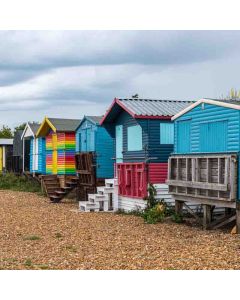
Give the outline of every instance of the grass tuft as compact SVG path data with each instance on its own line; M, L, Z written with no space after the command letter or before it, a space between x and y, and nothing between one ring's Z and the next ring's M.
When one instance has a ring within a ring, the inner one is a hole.
M31 267L32 266L32 262L31 259L27 259L24 264L26 267Z
M55 234L55 237L59 239L63 237L63 235L62 234L58 232L58 233Z
M71 245L68 245L65 247L67 251L68 249L71 253L72 252L76 253L77 251L76 247L75 247Z
M48 270L49 268L50 267L46 264L41 264L43 265L38 265L39 269L44 270Z
M11 173L8 173L4 174L0 174L0 189L6 190L21 191L28 192L32 192L41 194L41 187L39 183L35 181L32 181L23 176L16 176L15 174Z
M40 240L41 238L39 236L35 235L29 235L31 236L26 236L25 235L24 240L32 240L30 241Z

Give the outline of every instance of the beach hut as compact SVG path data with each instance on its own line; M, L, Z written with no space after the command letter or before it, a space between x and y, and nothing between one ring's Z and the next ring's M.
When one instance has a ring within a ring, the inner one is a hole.
M175 114L188 106L192 101L181 101L146 99L131 98L129 99L115 99L103 118L100 123L109 133L114 141L114 153L116 174L118 181L118 191L119 195L118 206L123 209L130 210L140 207L145 207L146 203L143 199L147 196L147 188L149 183L158 185L159 194L163 197L168 197L165 181L167 179L168 161L168 157L173 150L174 136L174 128L170 118Z
M240 101L236 100L223 100L201 99L175 115L172 119L175 125L174 146L174 152L169 159L169 170L168 179L169 191L174 197L176 204L176 209L178 213L191 202L201 204L203 208L203 222L204 228L218 228L236 219L237 218L238 230L240 230L240 215L239 210L240 188L240 177L238 173L240 170L239 151L240 153ZM212 212L219 207L224 207L229 214L221 220L212 222ZM236 209L237 215L235 213L232 209Z
M52 202L58 202L77 187L77 182L73 179L76 179L76 172L75 161L76 147L75 132L81 121L80 119L71 119L51 118L45 117L37 132L36 136L39 137L45 138L46 144L45 152L46 160L46 175L42 176L42 186L44 187L47 194Z
M16 174L21 174L23 170L23 142L22 138L23 130L16 130L14 133L13 143L13 147L12 164L12 171Z
M41 137L45 138L46 142L46 174L69 175L75 175L76 172L75 163L76 143L75 138L75 131L79 124L81 120L77 119L71 119L49 118L45 117L37 132L37 138Z
M5 138L0 138L0 170L1 174L3 172L9 171L8 172L12 171L12 162L13 144L13 139Z
M114 163L113 158L114 154L114 148L113 139L109 133L105 128L100 126L100 121L102 118L102 116L85 116L78 127L76 131L76 163L77 173L79 177L81 190L79 190L79 200L86 199L87 197L87 192L95 192L97 186L104 185L105 179L114 177ZM89 169L90 171L87 177L86 173Z
M43 137L36 137L36 134L41 124L32 122L28 122L25 127L22 134L23 148L23 172L27 174L28 173L36 175L37 174L45 174L46 170L45 165L45 138Z

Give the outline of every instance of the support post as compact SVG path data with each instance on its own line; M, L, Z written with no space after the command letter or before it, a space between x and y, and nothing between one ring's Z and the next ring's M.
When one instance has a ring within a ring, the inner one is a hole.
M182 215L183 205L184 202L183 201L175 200L175 212L180 215Z
M23 138L23 160L22 162L23 174L25 170L25 138Z
M208 227L211 222L212 218L212 214L211 205L208 205L204 204L203 207L203 228L204 230L208 229Z
M237 233L240 234L240 201L236 201L236 223Z

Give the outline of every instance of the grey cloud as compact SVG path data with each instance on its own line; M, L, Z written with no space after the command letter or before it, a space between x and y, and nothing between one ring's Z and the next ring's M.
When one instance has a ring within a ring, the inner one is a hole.
M81 117L83 113L99 114L105 111L115 96L126 97L138 93L143 97L175 99L195 99L203 96L210 97L217 97L226 93L232 87L240 88L240 82L238 74L240 63L240 31L55 31L0 31L0 122L8 122L10 126L18 120L28 119L28 116L33 116L40 121L44 115L49 114L68 117ZM10 115L5 113L11 111Z
M240 35L239 31L124 31L98 31L74 32L70 31L56 32L30 32L21 31L17 32L7 32L0 34L0 40L4 41L0 47L0 67L4 69L22 69L26 70L47 69L59 67L66 67L86 65L132 64L153 64L168 65L181 64L204 61L210 59L215 59L229 53L235 53L239 51L240 45L239 39Z

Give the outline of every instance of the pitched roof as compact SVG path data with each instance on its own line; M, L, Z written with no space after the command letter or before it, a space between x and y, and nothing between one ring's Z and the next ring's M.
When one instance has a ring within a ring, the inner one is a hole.
M172 117L172 120L174 120L178 118L194 108L202 103L203 103L220 106L233 109L240 110L240 100L236 100L232 99L228 100L229 99L217 99L203 98L190 105L176 114Z
M80 123L79 124L76 129L76 131L80 128L86 119L93 123L93 124L98 125L99 125L101 120L102 120L103 116L84 116Z
M96 124L100 124L100 122L103 117L104 116L84 116L87 118L92 121L92 122Z
M170 118L180 111L188 106L195 101L189 101L171 100L149 99L127 98L122 98L118 99L116 97L110 108L106 113L100 123L102 124L105 121L111 121L114 117L109 114L117 115L120 110L115 109L116 105L120 107L129 113L132 117L137 118L160 118L158 119L165 118Z
M40 126L40 123L34 123L36 122L32 123L34 122L30 123L32 122L28 122L28 124L35 136Z
M75 131L79 124L80 124L81 120L79 119L70 119L52 118L48 118L48 119L56 129L58 131Z

